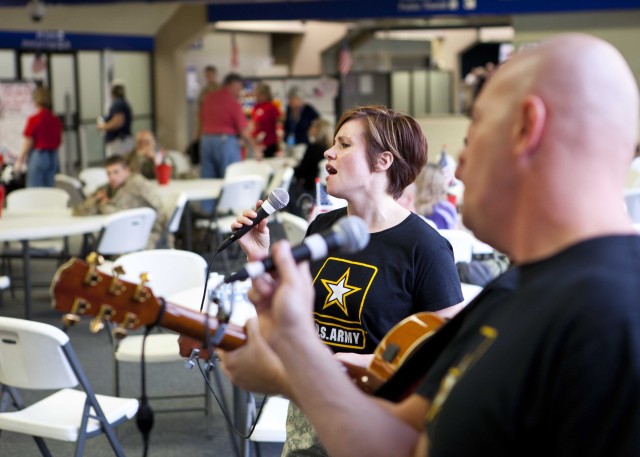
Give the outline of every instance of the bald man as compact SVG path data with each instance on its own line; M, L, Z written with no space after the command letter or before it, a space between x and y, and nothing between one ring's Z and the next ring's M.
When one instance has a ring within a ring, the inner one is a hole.
M256 279L249 294L259 313L259 322L250 322L248 338L266 338L273 353L260 355L278 357L291 382L287 394L302 407L331 456L567 456L640 455L640 238L634 231L622 203L622 185L638 139L638 91L634 77L620 54L610 45L586 34L560 35L512 58L487 82L474 106L466 146L460 158L459 177L465 184L463 219L477 237L509 255L519 265L497 279L516 278L517 289L505 300L486 305L490 293L482 294L434 336L446 335L443 348L432 365L424 361L414 375L419 387L406 399L396 404L365 396L348 378L315 335L311 307L313 291L308 266L295 264L285 243L274 245L273 253L280 277Z

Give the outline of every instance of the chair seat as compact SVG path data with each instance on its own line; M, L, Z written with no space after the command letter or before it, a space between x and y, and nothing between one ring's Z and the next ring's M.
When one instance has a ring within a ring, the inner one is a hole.
M78 437L86 395L83 391L72 389L63 389L20 411L0 413L0 430L5 430L64 441L76 441ZM95 395L109 423L113 424L125 419L130 419L135 415L138 409L138 401L134 399ZM86 427L88 434L98 431L100 427L99 421L90 418ZM95 414L92 409L90 414Z
M174 333L164 333L160 334L152 334L148 335L145 347L145 361L149 363L155 363L179 361L183 360L179 353L178 335ZM119 344L115 356L116 360L122 362L131 362L140 363L141 358L143 335L131 335L122 340Z
M289 400L281 397L269 397L264 407L259 420L250 439L257 442L285 442L286 438L286 422Z

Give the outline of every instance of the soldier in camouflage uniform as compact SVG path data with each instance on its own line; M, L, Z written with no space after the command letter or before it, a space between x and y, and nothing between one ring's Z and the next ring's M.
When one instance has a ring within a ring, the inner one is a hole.
M163 238L164 228L168 219L163 209L160 198L155 191L152 184L140 174L132 173L124 157L115 155L104 161L110 183L99 188L82 203L73 209L73 215L86 215L109 214L128 209L147 207L154 209L158 213L147 244L148 249L156 248L167 242Z

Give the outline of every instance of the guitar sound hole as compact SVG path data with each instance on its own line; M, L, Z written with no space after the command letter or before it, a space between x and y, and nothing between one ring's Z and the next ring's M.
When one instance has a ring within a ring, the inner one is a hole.
M382 357L386 362L391 363L395 358L399 352L400 351L400 347L394 343L390 343L383 352Z

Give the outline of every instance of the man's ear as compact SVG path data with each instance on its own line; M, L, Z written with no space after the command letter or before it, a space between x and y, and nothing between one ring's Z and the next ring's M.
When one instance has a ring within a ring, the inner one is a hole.
M515 153L520 156L526 156L534 152L539 145L546 122L547 114L546 106L541 98L535 95L529 95L521 102L520 109L519 122L516 126L516 146L514 149Z
M375 167L375 171L384 171L388 170L393 163L394 159L393 154L389 151L385 151L377 155Z

